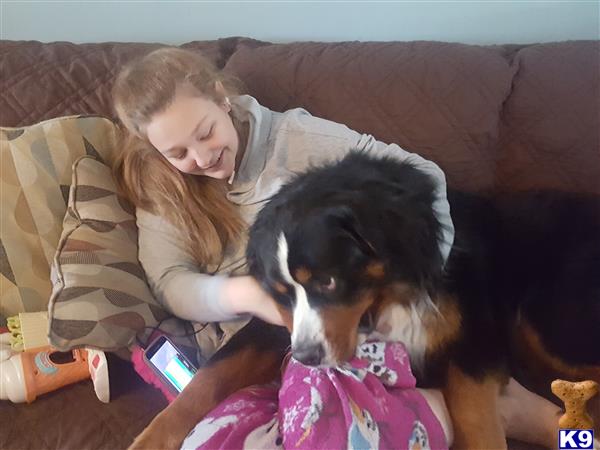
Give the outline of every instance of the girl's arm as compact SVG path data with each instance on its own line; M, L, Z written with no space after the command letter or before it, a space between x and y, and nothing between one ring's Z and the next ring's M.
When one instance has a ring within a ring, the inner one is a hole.
M223 275L210 275L202 272L193 257L186 251L178 230L162 218L139 209L136 214L139 233L139 258L147 277L148 282L156 298L169 312L182 319L198 322L209 322L233 320L244 314L251 314L272 323L282 324L282 320L273 300L251 276L230 277Z

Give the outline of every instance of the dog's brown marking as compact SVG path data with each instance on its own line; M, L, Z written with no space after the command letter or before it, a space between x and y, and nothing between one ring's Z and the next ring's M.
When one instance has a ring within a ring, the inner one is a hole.
M287 294L288 292L288 287L284 284L280 282L275 282L274 285L275 290L279 293L282 294Z
M368 278L377 279L377 280L382 279L385 275L385 267L383 263L379 261L373 261L368 264L365 272Z
M462 317L458 306L458 302L451 296L446 298L440 298L436 299L436 305L439 311L429 310L423 317L423 326L425 327L427 338L427 353L434 353L445 348L450 343L458 339L461 329Z
M312 273L311 272L308 268L304 267L298 267L294 272L294 278L301 284L305 284L309 282L312 277Z
M323 321L325 336L332 348L335 357L340 361L346 361L354 355L356 350L358 325L362 316L373 302L373 295L369 293L365 293L358 302L348 306L328 306L321 309L321 317Z
M422 293L419 289L408 283L394 282L386 285L381 289L378 298L379 305L384 306L391 303L400 304L407 306L417 301L422 295ZM379 309L382 310L381 306Z
M571 381L588 380L592 380L600 383L600 367L587 365L574 366L566 363L558 357L550 353L545 347L539 335L533 327L525 320L521 320L516 330L515 337L516 341L514 347L520 362L527 370L529 374L540 380L545 379L548 386L552 379L561 378ZM551 380L547 380L550 376Z
M445 401L451 416L454 429L454 440L453 449L505 449L507 446L502 424L498 411L497 403L502 383L500 376L489 375L480 380L475 379L465 373L452 363L448 371L448 377L444 392Z
M288 309L279 304L275 304L282 317L284 324L284 325L288 330L291 333L293 330L293 316L292 312Z
M227 357L199 370L188 385L176 399L161 412L154 419L135 440L129 449L159 449L164 450L179 449L184 439L194 426L222 401L237 390L256 384L263 384L274 380L279 373L281 362L281 356L274 352L260 351L253 347L245 347Z

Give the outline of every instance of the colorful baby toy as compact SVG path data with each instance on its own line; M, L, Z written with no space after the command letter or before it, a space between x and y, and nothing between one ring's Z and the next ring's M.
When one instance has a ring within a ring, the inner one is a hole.
M110 397L107 361L104 352L91 349L76 349L64 352L57 350L49 345L46 337L47 321L47 313L23 313L7 319L8 332L0 334L0 400L9 400L16 403L25 402L30 403L41 395L55 390L63 386L90 378L93 382L95 392L101 402L108 402Z

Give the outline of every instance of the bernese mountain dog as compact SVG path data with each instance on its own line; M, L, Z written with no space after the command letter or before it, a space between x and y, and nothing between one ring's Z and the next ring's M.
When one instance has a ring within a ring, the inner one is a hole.
M337 365L353 356L358 342L368 336L404 342L410 355L412 368L421 386L442 388L453 421L458 448L494 448L507 445L496 410L496 397L509 376L533 374L549 385L553 378L600 380L600 197L590 195L549 192L512 193L491 198L449 191L448 198L455 227L455 240L446 262L440 253L441 225L434 214L435 182L412 165L354 151L340 161L299 174L266 203L251 228L246 254L250 272L276 301L286 321L287 330L254 319L213 357L172 405L160 414L132 447L156 446L161 429L177 446L194 425L219 402L239 388L272 380L278 375L284 355L291 349L292 356L305 364L324 367Z

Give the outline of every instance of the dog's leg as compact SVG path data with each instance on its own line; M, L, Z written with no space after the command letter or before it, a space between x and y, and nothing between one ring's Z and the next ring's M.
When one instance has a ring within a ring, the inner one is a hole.
M498 413L498 398L501 386L500 379L492 376L488 376L480 380L468 375L456 366L451 364L448 371L448 376L444 394L445 400L451 416L454 429L454 440L453 449L468 449L477 450L506 449L507 445L501 419Z
M179 449L184 439L197 423L222 401L237 390L256 384L263 384L275 380L279 373L284 354L289 345L289 334L285 328L269 325L254 318L250 323L236 334L204 367L200 369L188 385L167 408L157 415L144 431L138 436L130 447L130 450L147 449Z

